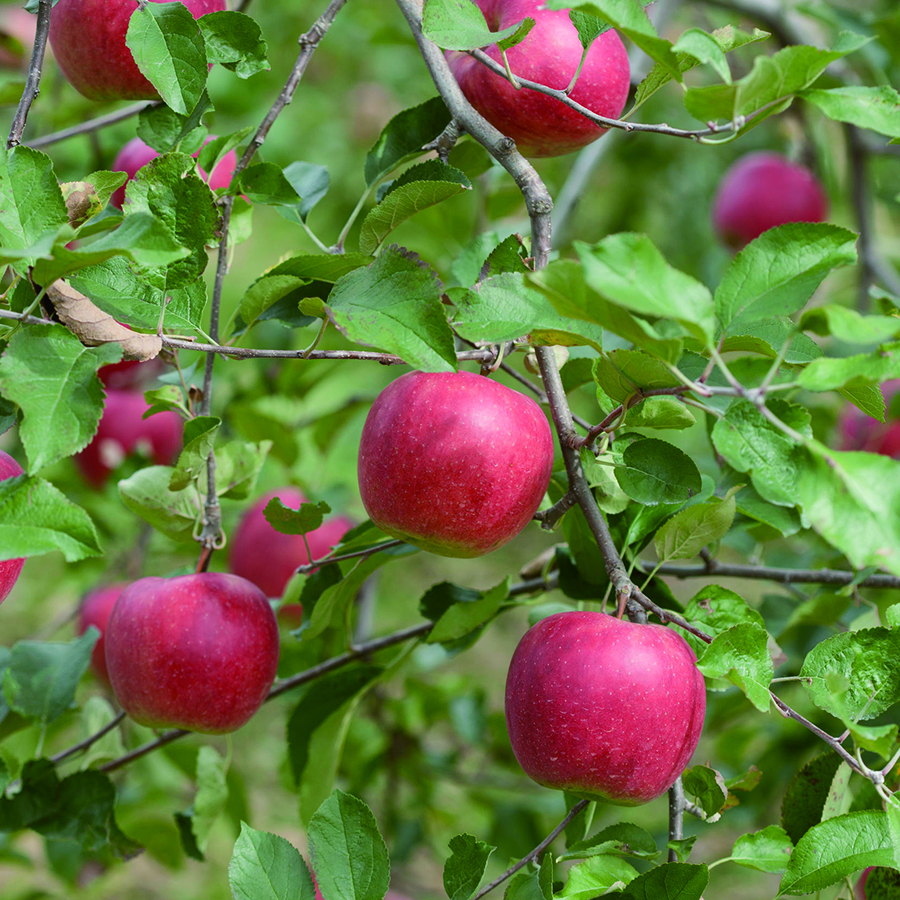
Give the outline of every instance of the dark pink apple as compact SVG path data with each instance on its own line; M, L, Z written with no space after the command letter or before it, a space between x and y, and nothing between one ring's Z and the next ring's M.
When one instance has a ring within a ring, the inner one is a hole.
M828 211L828 199L820 182L809 169L774 152L754 152L742 157L728 169L719 184L714 201L712 217L715 231L724 242L738 250L769 229L789 222L821 222L826 218Z
M158 99L159 95L154 87L140 72L126 43L126 35L130 18L138 5L132 0L60 0L52 10L49 39L60 68L67 79L80 93L93 100ZM184 4L195 18L226 9L226 0L184 0Z
M25 561L24 557L0 561L0 604L7 597L18 579ZM9 455L0 449L0 480L6 480L23 474L23 468Z
M107 667L110 681L120 705L136 722L155 728L175 727L212 734L232 732L248 721L264 701L275 678L279 653L279 636L275 616L265 595L247 580L231 574L203 573L167 579L148 576L124 588L114 606L105 633Z
M231 571L254 583L269 597L280 597L297 567L310 561L302 535L291 535L280 533L269 524L264 515L265 506L276 496L290 509L297 509L307 500L299 489L292 487L285 487L262 496L244 515L236 530L231 543L230 564ZM325 521L320 528L308 533L306 537L313 559L318 559L328 554L353 525L349 519L339 516ZM287 619L302 618L302 611L292 610L292 604L279 610Z
M446 55L451 69L462 91L473 107L501 132L514 140L519 151L527 156L540 157L558 156L579 149L600 137L606 131L554 98L528 89L517 89L506 79L492 72L466 52L448 51ZM583 49L567 10L547 10L541 0L476 0L491 30L500 31L530 16L536 24L522 42L507 51L510 67L514 75L560 90L567 88L581 61ZM593 112L609 118L619 118L627 99L630 82L630 68L627 54L617 33L611 30L599 36L591 46L570 98ZM489 56L502 64L500 51L495 44L485 50Z
M106 665L104 636L111 611L117 599L126 585L122 582L96 588L85 595L79 607L78 620L78 635L83 634L91 624L100 631L100 637L92 650L91 659L92 668L99 679L108 684L109 678Z
M182 418L176 413L171 411L158 412L146 419L141 418L149 407L142 393L128 390L108 390L104 410L95 436L85 449L73 458L86 480L95 487L102 487L113 471L134 451L143 450L157 465L173 464L181 447L183 428Z
M634 624L593 610L556 613L540 621L525 634L512 657L506 685L506 722L513 750L524 771L539 784L585 797L627 806L642 804L664 793L687 766L701 735L705 710L705 685L691 648L679 634L662 626Z
M388 386L373 403L363 429L358 458L358 478L363 503L373 522L388 534L435 553L455 557L476 557L497 549L518 534L532 518L547 490L553 463L553 439L546 416L533 400L488 378L463 371L455 373L425 373L416 371L403 375Z
M125 144L114 160L111 171L124 171L130 180L144 166L160 154L139 138L135 137ZM228 187L237 164L236 150L232 149L217 163L210 176L200 167L198 171L201 177L207 181L212 190ZM111 203L118 208L123 207L127 182L112 195ZM210 134L204 143L208 143L216 137ZM192 154L195 158L199 156L199 150Z
M36 17L23 8L9 4L5 4L0 7L0 68L19 70L27 68L34 42L36 27Z

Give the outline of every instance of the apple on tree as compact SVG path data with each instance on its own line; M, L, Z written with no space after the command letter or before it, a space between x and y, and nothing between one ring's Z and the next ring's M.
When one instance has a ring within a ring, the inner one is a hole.
M278 625L267 598L257 587L245 579L226 573L202 573L172 578L146 577L124 588L111 612L104 637L107 669L112 688L121 706L136 722L155 728L173 727L214 734L232 732L248 721L264 701L276 675L279 652Z
M24 557L0 561L0 604L7 597L18 579L25 561ZM23 468L9 455L0 449L0 480L6 480L23 474Z
M140 99L158 99L158 92L140 71L125 40L131 16L137 7L133 0L59 0L51 14L49 40L60 69L73 87L86 97L95 100ZM226 0L184 0L184 4L196 19L207 13L227 10ZM149 0L149 2L165 2L165 0Z
M121 582L96 588L86 594L82 600L78 612L78 635L83 634L91 624L99 630L100 636L91 653L91 666L99 679L109 685L109 679L105 657L105 634L109 617L117 599L126 585Z
M497 129L514 140L519 151L526 156L539 157L559 156L579 149L599 138L606 130L550 96L525 88L517 89L505 78L493 72L466 52L447 50L448 63L466 99ZM522 41L508 50L506 55L513 75L559 90L568 88L583 56L583 47L567 10L546 10L541 0L475 0L492 31L500 31L530 16L536 24ZM630 67L628 57L619 35L609 29L594 40L589 50L570 98L593 112L608 118L618 118L626 104L630 83ZM502 64L501 52L495 44L486 49L487 56Z
M361 437L358 460L358 480L363 503L372 521L387 534L443 556L472 557L486 554L508 542L529 523L547 491L553 463L553 438L545 415L535 401L488 378L468 372L430 373L415 371L399 377L380 393L369 411Z
M631 623L597 611L573 611L554 614L538 622L525 634L513 654L507 678L505 707L508 732L515 756L526 773L539 784L587 798L629 806L645 803L666 792L686 767L699 741L706 707L705 685L692 650L680 634L660 625Z
M712 218L715 231L726 244L738 250L767 230L791 222L822 222L828 213L828 199L817 177L806 167L774 152L757 152L744 155L728 169L719 183L713 204Z

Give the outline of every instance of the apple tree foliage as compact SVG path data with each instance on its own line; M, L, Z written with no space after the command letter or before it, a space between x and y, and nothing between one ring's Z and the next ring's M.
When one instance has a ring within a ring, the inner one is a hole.
M547 0L551 8L569 7L586 43L611 26L628 39L635 81L625 120L579 156L529 163L477 125L449 94L438 47L474 50L496 39L466 0L391 4L255 3L191 23L178 5L140 8L128 34L163 101L84 127L119 107L86 102L44 59L39 96L18 71L4 72L0 100L29 114L0 156L0 443L26 471L0 483L0 560L29 557L21 580L0 609L0 880L4 898L122 895L314 899L312 871L327 899L380 900L386 892L467 900L505 872L493 895L519 899L847 896L858 871L900 866L898 719L900 669L900 461L843 447L838 418L852 406L880 424L899 414L879 386L900 376L900 275L897 267L900 113L900 13L890 0L772 5L749 0L658 4L648 17L637 0ZM149 730L117 717L114 700L88 671L95 630L76 637L70 623L78 595L103 582L228 567L223 545L243 509L266 488L296 482L319 504L272 514L276 529L313 530L332 509L360 521L335 552L348 559L295 575L280 602L304 604L303 623L284 636L279 676L269 704L231 740ZM544 840L578 799L531 785L512 758L502 716L502 682L511 652L527 625L562 609L614 607L618 599L636 620L647 614L680 629L695 651L710 692L704 740L670 798L635 810L592 804L572 815L548 848ZM432 372L479 368L542 400L557 427L557 464L541 520L505 549L480 561L448 561L393 543L364 519L355 482L355 449L370 402L406 366ZM815 165L833 200L828 223L790 223L762 234L734 258L713 240L708 209L719 176L736 157L760 147L790 152ZM124 336L113 320L131 327L138 353L168 363L146 393L153 410L184 415L184 450L168 467L129 457L103 489L87 488L70 461L95 435L105 399L97 370L122 358ZM107 169L119 147L136 134L162 154L128 184L125 215L107 203L125 177ZM214 194L199 176L234 147L241 161L231 186ZM527 35L528 23L502 36L507 47ZM558 203L551 250L549 196Z

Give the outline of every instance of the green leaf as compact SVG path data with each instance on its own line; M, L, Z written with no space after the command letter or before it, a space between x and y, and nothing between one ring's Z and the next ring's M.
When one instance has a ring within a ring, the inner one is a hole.
M266 71L270 69L267 59L267 44L256 21L249 16L239 12L223 11L206 14L200 17L198 21L205 43L206 58L209 63L217 63L234 72L241 78L245 79L261 71Z
M745 834L738 838L734 845L730 860L742 866L774 874L784 873L793 850L793 845L787 833L778 826L772 825L754 833Z
M68 643L21 641L12 647L8 665L3 674L3 693L10 708L23 715L36 720L44 726L56 720L73 705L76 688L90 661L91 651L99 636L97 629L90 629L81 636Z
M470 0L426 0L423 16L423 31L426 37L445 50L472 50L517 36L524 22L519 22L514 25L496 32L491 31L480 8Z
M691 28L684 31L673 46L673 51L687 54L701 63L708 63L726 84L732 84L730 68L724 52L714 37L698 28Z
M212 746L202 746L198 753L196 770L197 792L193 805L193 814L191 818L191 830L201 854L205 852L211 830L223 811L228 797L228 789L225 776L225 761Z
M315 900L315 890L310 872L299 851L281 836L255 830L242 821L240 835L235 843L228 871L230 886L235 900Z
M847 386L855 388L877 384L900 376L900 342L894 341L883 345L871 352L841 358L823 357L810 363L800 374L797 380L800 386L809 391L822 391L833 390Z
M768 637L766 631L757 624L746 623L734 626L716 636L698 661L697 666L704 675L713 678L725 678L735 684L761 712L768 712L770 704L769 686L774 676L774 668L768 649Z
M802 93L803 99L811 103L831 119L841 122L845 122L895 138L900 138L900 94L891 86L883 84L876 86L851 86L834 88L826 90L809 90Z
M603 391L616 403L622 403L631 397L638 389L646 389L650 390L674 387L682 384L664 362L644 351L620 349L607 353L594 364L594 378Z
M632 866L617 856L593 856L569 869L567 881L562 891L554 894L554 897L567 900L590 900L617 887L624 887L638 875Z
M319 808L310 822L308 830L310 853L321 891L324 896L345 898L349 900L382 900L388 888L390 867L387 849L379 832L373 815L364 802L352 796L336 790Z
M191 541L194 527L200 513L195 492L192 487L172 492L169 487L174 469L166 466L149 466L141 469L130 477L119 482L118 489L123 502L128 508L164 534L176 541Z
M760 354L774 360L786 343L790 340L790 345L784 356L784 360L789 364L805 364L822 356L822 351L814 341L804 334L797 332L797 325L786 316L775 316L770 318L746 324L736 323L729 329L729 333L723 344L723 352L746 351Z
M575 842L568 846L566 852L560 856L560 860L578 859L596 855L613 854L648 859L653 859L659 856L656 843L652 835L642 827L627 822L623 822L606 827L588 839Z
M197 21L184 5L179 3L160 4L151 3L137 7L130 20L126 37L126 43L138 68L157 90L166 104L179 114L185 115L196 106L205 88L208 73L205 44Z
M883 343L897 337L900 332L900 320L896 316L874 315L863 315L856 310L837 304L824 304L807 311L801 318L800 327L822 335L833 335L848 343L869 344Z
M215 440L221 421L218 417L206 416L198 416L187 421L184 430L184 448L181 452L170 479L169 490L175 492L185 489L207 473L207 461L213 450Z
M489 859L496 847L479 840L469 834L461 834L452 838L449 842L451 853L445 864L443 874L443 884L449 900L468 900L476 891L481 881Z
M802 308L825 277L836 267L855 264L857 258L855 249L856 235L846 229L823 223L789 223L767 231L751 242L737 255L725 273L715 293L715 309L719 330L724 331L775 316L788 316Z
M714 637L737 625L750 624L765 628L764 618L735 592L718 585L709 585L700 589L690 601L685 609L684 615L687 620L711 636ZM698 656L705 652L707 644L688 632L681 632Z
M437 620L434 627L426 638L426 643L437 643L450 644L463 638L493 619L499 610L501 603L508 597L510 580L508 578L495 587L478 595L478 598L455 603L443 612Z
M284 217L291 221L305 223L311 211L326 194L330 184L330 176L327 168L317 164L301 161L295 161L284 168L283 173L288 182L302 199L301 203L295 207L278 206L277 211Z
M301 204L301 198L293 186L288 180L281 167L272 163L258 162L243 171L233 186L235 193L244 193L251 202L269 205L295 207Z
M236 440L219 446L216 450L216 485L218 496L239 500L245 499L253 493L259 473L272 447L272 441L266 440L255 443Z
M781 813L781 824L791 840L796 844L809 829L821 821L824 806L829 794L831 784L842 762L837 753L829 750L816 757L801 768L788 785L782 804Z
M76 562L88 557L102 555L103 551L95 526L86 512L71 502L53 485L40 478L23 476L0 481L0 559L36 556L55 550L61 551L67 562Z
M364 253L374 253L391 231L421 210L437 204L467 190L471 190L471 184L465 174L438 160L430 160L411 167L392 183L389 191L368 214L362 223L360 235L360 250Z
M197 103L187 115L180 115L164 104L146 107L140 112L137 136L161 154L173 149L184 140L199 135L206 135L206 130L201 123L203 116L215 109L206 90L204 89ZM202 166L208 172L212 171L212 167Z
M701 477L696 465L688 455L674 445L654 438L635 441L627 446L622 456L622 465L615 468L615 477L626 494L634 500L647 505L678 503L684 502L701 490Z
M869 866L894 866L894 859L886 812L879 810L863 810L832 818L811 828L798 842L779 887L779 896L784 894L797 895L817 892Z
M312 503L302 503L298 509L289 508L277 497L269 501L264 510L264 517L275 530L285 534L304 534L318 529L322 524L325 515L331 512L331 507L323 501L316 504Z
M698 806L710 817L719 812L727 801L728 791L721 773L710 767L702 765L696 765L685 770L682 775L683 786L686 794L694 798Z
M662 865L640 875L631 882L621 894L623 900L688 900L700 900L709 880L707 866L675 862Z
M597 37L611 28L610 24L595 16L578 10L569 10L569 17L576 29L580 41L584 50L587 50Z
M730 529L735 513L735 502L732 489L724 500L715 499L686 508L668 519L657 532L654 538L654 545L660 560L689 559L697 555L702 548L722 538Z
M440 299L441 287L433 270L414 255L395 247L389 247L368 267L351 272L338 281L328 298L328 312L337 327L352 341L374 345L400 356L409 364L423 371L454 371L457 367L453 336Z
M629 428L653 428L678 430L689 428L696 423L696 419L687 406L675 397L663 396L647 398L627 412L626 421Z

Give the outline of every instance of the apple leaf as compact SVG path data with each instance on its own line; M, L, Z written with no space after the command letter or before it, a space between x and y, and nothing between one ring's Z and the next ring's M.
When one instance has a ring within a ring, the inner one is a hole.
M829 118L841 122L845 122L895 138L900 138L900 95L895 88L885 85L876 86L850 86L834 88L826 90L805 90L800 96L815 106Z
M327 301L330 316L336 325L349 339L360 343L374 345L402 357L409 364L425 372L456 371L457 365L454 338L441 302L441 285L434 270L409 252L391 245L371 265L343 276L335 285Z
M200 748L197 759L196 770L197 792L192 806L185 814L180 814L190 832L192 847L199 855L199 861L204 861L204 855L211 830L224 809L229 794L225 776L225 761L213 747L207 745Z
M622 455L622 464L615 467L615 476L622 489L631 499L646 505L666 504L685 502L701 490L702 484L699 471L690 456L673 444L654 438L647 438L629 443Z
M895 341L884 344L870 352L840 358L824 357L811 363L799 375L798 382L801 387L807 390L820 392L850 386L855 388L860 386L877 384L900 376L900 342Z
M218 64L235 73L239 78L246 79L259 72L271 69L267 60L267 44L257 23L253 18L240 12L222 11L205 14L197 20L205 42L206 59L209 63Z
M452 645L476 630L481 628L498 613L501 603L509 596L509 577L495 587L478 595L477 599L466 599L461 602L456 602L441 614L426 639L426 643L439 643ZM426 598L422 598L422 604L427 603Z
M527 17L520 22L512 34L503 38L498 38L496 42L498 47L502 51L507 50L523 41L535 26L535 21L532 17Z
M563 900L589 900L626 885L636 877L637 873L633 866L617 856L609 855L605 856L593 856L569 869L565 886L562 891L555 893L554 897Z
M167 466L146 466L128 478L118 482L118 489L123 502L128 508L164 534L176 541L192 541L194 528L199 515L196 492L191 487L173 492L169 486L174 469Z
M87 698L82 707L79 723L79 739L84 740L94 737L113 722L118 713L109 700L98 693ZM79 764L81 769L89 769L101 762L111 761L126 753L121 729L113 727L100 738L92 741L84 755L80 757Z
M126 46L130 49L139 70L151 82L167 105L179 114L185 115L196 106L206 86L208 71L205 43L197 21L188 9L181 3L151 3L136 8L130 19L126 36Z
M641 350L618 349L607 353L594 363L593 375L597 383L608 397L616 403L624 402L640 389L654 389L676 387L682 383L672 372L664 362Z
M784 360L789 364L805 364L822 356L822 351L814 341L804 334L798 333L796 324L786 316L774 316L747 324L738 322L731 326L722 347L723 352L747 351L775 359L786 343L791 342L784 356Z
M364 253L374 253L390 232L418 212L439 203L467 190L471 190L471 184L465 174L438 160L429 160L409 168L393 182L378 204L368 213L361 226L360 239L360 250Z
M2 560L41 555L54 550L61 550L67 562L76 562L87 557L102 555L103 551L95 526L86 512L67 499L55 486L41 479L24 475L0 481L0 556Z
M311 874L299 851L283 837L254 829L242 821L240 835L235 843L229 867L229 883L235 900L315 900L315 890Z
M890 757L892 751L897 745L898 732L900 728L897 724L878 726L864 726L857 723L849 723L850 733L857 745L863 749L873 752L886 759Z
M718 585L708 585L700 590L689 602L684 612L685 619L713 637L737 625L749 623L765 629L765 621L760 613L748 605L746 601L736 593ZM686 639L699 657L708 645L703 641L686 631L681 631L682 636Z
M657 858L659 853L656 843L652 835L642 827L626 822L621 822L604 828L590 838L572 843L558 859L563 860L581 859L591 856L609 854L626 856L650 860Z
M445 864L443 874L443 884L449 900L468 900L476 891L484 874L489 859L496 847L479 840L469 834L461 834L452 838L449 842L451 853Z
M815 893L869 866L894 866L894 856L886 813L881 810L862 810L832 818L810 828L797 843L779 887L779 896Z
M683 509L667 520L654 536L654 546L660 561L693 558L706 546L722 538L729 530L733 521L736 507L733 488L724 499L717 498Z
M771 825L757 832L745 834L738 838L734 846L729 860L745 867L774 874L779 874L785 871L793 849L793 845L787 833L779 826Z
M626 420L628 427L639 428L652 428L678 430L689 428L696 423L696 419L687 406L675 397L663 396L647 398L627 412Z
M793 778L786 789L781 810L781 825L794 843L798 842L807 831L821 821L825 803L829 794L831 784L842 762L841 758L833 751L827 750L804 765Z
M700 900L709 880L707 865L697 865L678 862L669 862L640 875L628 884L620 896L625 900Z
M696 765L685 770L682 775L683 786L686 795L693 797L700 808L706 813L707 817L711 817L721 810L727 801L728 791L723 777L720 772L708 766Z
M364 171L366 183L370 188L402 163L423 154L423 146L438 137L452 119L441 97L435 97L423 103L400 112L390 120L367 155ZM461 5L468 4L483 20L483 16L471 0L456 0ZM426 7L426 16L431 5L430 0Z
M769 684L774 676L774 667L768 648L768 635L761 626L751 623L743 623L732 627L718 634L697 662L697 666L704 675L713 678L725 678L735 684L761 712L768 712L770 704Z
M11 709L40 723L45 727L56 720L73 705L77 686L89 663L92 649L100 635L97 629L92 626L83 635L67 643L28 641L20 641L12 647L7 667L3 674L3 694Z
M725 53L714 37L701 29L697 28L690 28L683 32L673 46L673 50L677 53L684 53L701 63L710 64L713 69L726 84L732 84L732 79L730 69ZM682 69L679 60L679 71Z
M218 496L239 500L247 498L254 490L258 476L272 446L272 441L266 440L255 443L235 440L216 447L216 485Z
M423 31L426 37L445 50L472 50L491 45L518 35L521 41L531 27L519 36L520 31L528 19L496 32L491 31L480 8L470 0L427 0L424 7L423 18Z
M219 417L205 416L198 416L187 421L184 427L183 448L170 478L169 489L176 492L186 488L206 473L208 459L213 450L215 440L221 421Z
M292 207L282 205L277 207L278 213L290 221L305 223L311 211L315 206L327 193L330 183L330 176L327 168L318 164L302 161L296 161L283 168L284 176L302 199L300 204Z
M337 790L324 801L310 821L308 832L311 859L323 896L339 897L348 900L382 900L388 888L390 864L387 850L372 813L363 801Z
M257 162L243 171L231 189L236 193L244 193L251 202L269 205L295 207L301 203L301 197L285 175L281 167L272 163Z
M187 115L180 115L164 104L149 106L140 111L137 134L146 144L161 153L170 151L189 137L194 138L194 132L206 136L206 128L202 126L202 117L215 109L205 88L195 106ZM213 168L204 166L205 171L210 172Z
M331 507L323 501L316 504L312 503L302 503L298 510L287 506L277 497L269 501L264 510L264 517L275 530L285 534L304 534L315 530L321 526L325 515L331 512Z
M800 328L822 335L832 335L839 338L844 342L870 345L882 343L900 337L900 320L897 316L875 315L864 315L856 310L834 303L815 307L804 314L800 321Z

